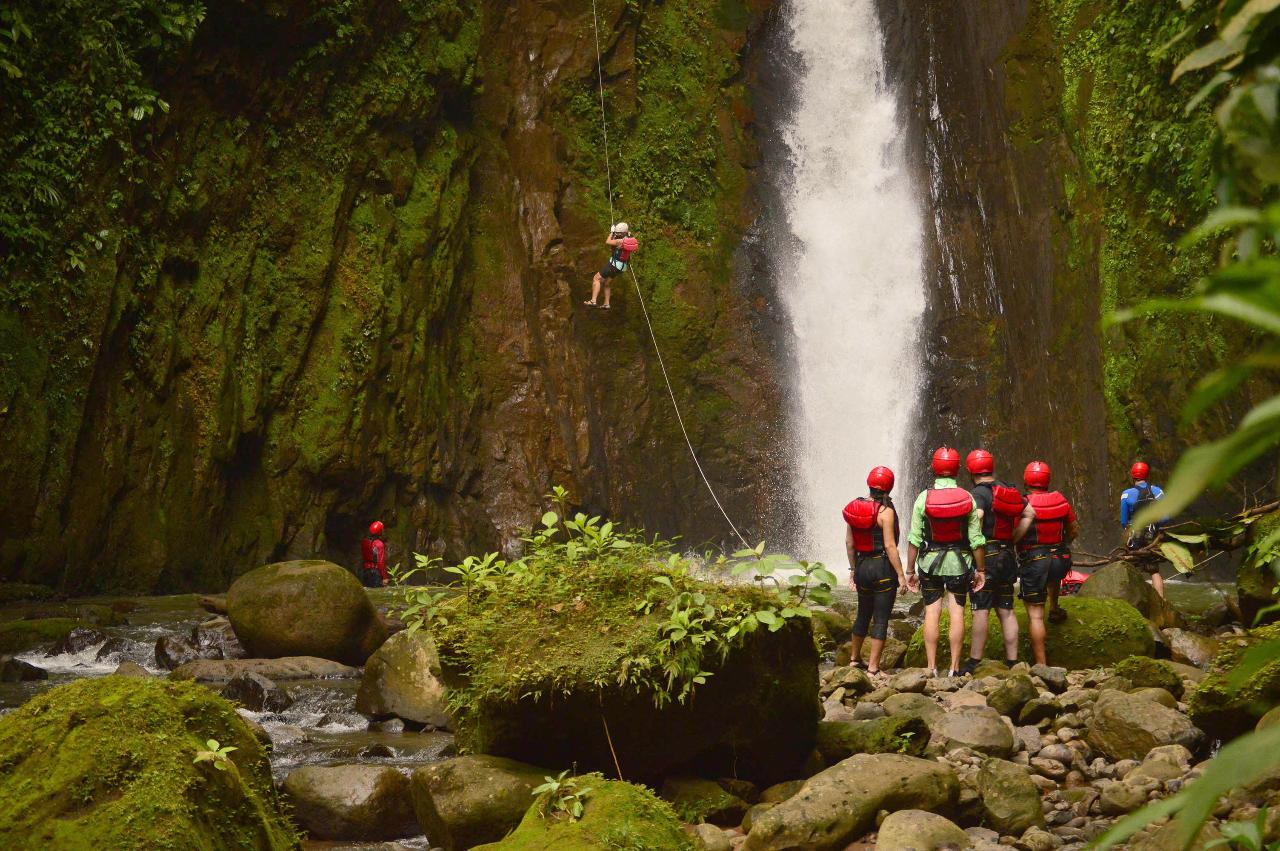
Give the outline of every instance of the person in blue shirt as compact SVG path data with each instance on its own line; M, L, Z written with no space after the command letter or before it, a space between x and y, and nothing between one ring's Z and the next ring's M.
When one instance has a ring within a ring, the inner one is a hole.
M1152 524L1137 530L1131 528L1132 521L1139 510L1161 498L1163 494L1162 489L1148 482L1149 465L1141 461L1136 461L1131 468L1131 474L1134 484L1123 492L1120 503L1120 523L1127 533L1126 547L1131 550L1140 548L1150 543L1158 531L1158 524ZM1138 566L1150 573L1153 587L1160 596L1164 598L1164 582L1160 571L1159 560L1137 562Z

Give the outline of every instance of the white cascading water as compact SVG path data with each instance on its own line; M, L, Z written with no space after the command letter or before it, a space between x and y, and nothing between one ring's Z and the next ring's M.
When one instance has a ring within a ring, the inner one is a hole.
M795 490L802 514L798 556L819 559L842 574L847 566L841 510L850 499L866 494L865 477L873 465L886 464L898 474L894 492L905 534L912 498L908 480L920 481L917 459L908 459L923 377L918 333L925 306L922 249L922 213L908 165L895 94L887 82L881 30L873 0L789 0L790 46L800 61L792 113L784 129L784 141L790 153L790 183L782 188L795 255L782 264L779 283L794 330L796 371L793 404Z

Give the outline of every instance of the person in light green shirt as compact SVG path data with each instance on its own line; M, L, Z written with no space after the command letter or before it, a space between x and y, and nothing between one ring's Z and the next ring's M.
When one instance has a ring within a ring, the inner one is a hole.
M928 669L935 675L941 611L945 597L950 617L949 640L951 655L951 676L960 676L956 666L962 658L964 635L964 608L969 590L979 591L985 583L984 536L982 530L981 516L971 495L956 484L960 460L958 451L943 446L934 453L932 468L936 477L932 488L921 493L913 506L908 542L906 577L910 591L920 590L925 604L923 635Z

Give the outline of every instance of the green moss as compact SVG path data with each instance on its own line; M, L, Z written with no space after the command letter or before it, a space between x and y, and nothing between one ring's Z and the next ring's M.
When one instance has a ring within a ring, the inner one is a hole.
M1210 736L1227 740L1252 730L1258 720L1271 708L1280 702L1280 658L1276 658L1262 667L1238 689L1233 689L1228 682L1248 648L1263 642L1280 640L1280 624L1272 624L1253 631L1246 637L1225 639L1207 674L1188 698L1189 713L1193 721Z
M1131 656L1118 663L1114 670L1115 675L1128 679L1137 688L1163 688L1176 698L1182 695L1184 688L1181 677L1165 662L1145 656Z
M910 715L897 715L878 719L850 722L819 722L816 747L826 763L832 765L858 753L876 754L885 753L900 753L916 756L922 756L930 740L929 728L921 717Z
M0 653L13 653L26 651L42 645L62 640L75 628L88 625L76 618L64 617L11 621L0 624Z
M1132 655L1149 655L1154 652L1154 643L1147 622L1140 613L1129 604L1119 600L1066 597L1060 603L1069 614L1066 623L1047 625L1046 653L1048 664L1074 669L1085 669L1114 664ZM994 638L987 643L985 659L1003 659L1003 644L998 640L1000 625L995 613L990 611L989 635ZM1021 601L1016 601L1015 610L1020 628L1019 658L1031 660L1025 608ZM909 644L904 665L921 667L925 661L922 629L918 629ZM938 650L938 668L946 667L950 661L946 638L949 622L949 614L944 610L941 621L941 637ZM965 608L966 636L971 634L972 610Z
M268 760L260 744L229 703L196 684L113 676L79 681L42 694L0 720L0 842L7 847L78 849L279 849L299 847L296 833L283 813L272 782ZM192 761L208 739L236 748L226 771Z
M610 781L594 776L584 779L583 785L591 787L582 819L574 820L556 816L544 817L536 805L530 809L514 832L502 841L476 847L490 851L692 851L693 846L672 809L646 788L621 781Z
M45 585L25 583L0 583L0 604L4 604L22 601L35 601L46 600L54 596L56 592L51 588Z

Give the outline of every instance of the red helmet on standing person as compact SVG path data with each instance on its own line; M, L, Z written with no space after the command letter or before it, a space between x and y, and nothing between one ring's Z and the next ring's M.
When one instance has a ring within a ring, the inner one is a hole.
M965 463L969 473L973 475L988 475L994 473L994 459L990 452L983 449L974 449L967 455Z
M1149 473L1149 465L1141 460L1133 464L1131 468L1131 477L1136 480L1146 480Z
M369 533L374 536L381 535L384 529L384 524L380 521L373 521L369 527Z
M960 464L960 457L957 450L947 446L939 447L934 453L932 460L932 469L935 475L942 477L953 477L958 473Z
M895 480L894 473L888 468L884 466L876 466L869 473L867 479L867 484L870 488L879 490L887 493L891 491L894 485Z
M1024 473L1024 482L1028 487L1037 488L1047 488L1051 480L1051 470L1047 463L1040 461L1032 461L1026 467Z

